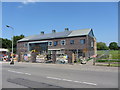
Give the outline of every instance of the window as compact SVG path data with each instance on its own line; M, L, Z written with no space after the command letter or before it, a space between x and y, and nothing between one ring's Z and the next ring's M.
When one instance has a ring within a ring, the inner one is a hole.
M52 41L49 41L48 44L48 46L52 46Z
M95 42L91 41L91 47L94 47L94 43Z
M54 41L54 46L57 46L58 45L58 41Z
M80 44L85 44L85 39L81 39L80 42Z
M70 44L74 44L74 40L70 40Z
M27 47L27 43L26 44L25 42L24 47Z
M65 40L61 40L61 45L65 45Z

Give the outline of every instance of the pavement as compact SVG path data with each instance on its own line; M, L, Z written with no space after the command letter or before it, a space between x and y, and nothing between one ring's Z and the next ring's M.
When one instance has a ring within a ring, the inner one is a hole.
M72 65L66 64L47 64L35 63L15 62L15 65L9 65L9 63L7 62L1 62L2 68L2 88L118 88L118 69L117 67L113 67L95 66L87 65L76 64Z

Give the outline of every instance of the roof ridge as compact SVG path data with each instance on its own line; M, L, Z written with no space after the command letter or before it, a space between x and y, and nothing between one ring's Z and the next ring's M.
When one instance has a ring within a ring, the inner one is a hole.
M43 35L53 34L60 33L73 31L82 30L87 30L92 28L87 28L85 29L80 29L67 31L64 31L52 33L53 32L49 33L44 33ZM40 34L35 34L38 35L42 35ZM34 35L29 35L32 36L36 36ZM28 35L27 37L29 37Z

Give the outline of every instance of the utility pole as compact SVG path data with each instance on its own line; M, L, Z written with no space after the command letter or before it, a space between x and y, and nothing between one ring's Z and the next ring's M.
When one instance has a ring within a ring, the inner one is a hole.
M14 32L14 28L8 25L5 26L12 29L12 59L10 63L10 64L14 64L13 55L13 44L14 38L13 40Z

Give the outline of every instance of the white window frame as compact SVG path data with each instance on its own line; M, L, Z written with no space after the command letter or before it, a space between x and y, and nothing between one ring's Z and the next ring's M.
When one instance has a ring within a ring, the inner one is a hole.
M93 49L94 45L94 42L92 40L91 42L91 46Z
M48 41L48 46L53 46L53 43L54 42L50 41ZM50 45L49 43L51 42L52 44Z
M61 41L61 45L67 45L66 44L66 40L62 40ZM62 42L64 41L64 44Z

